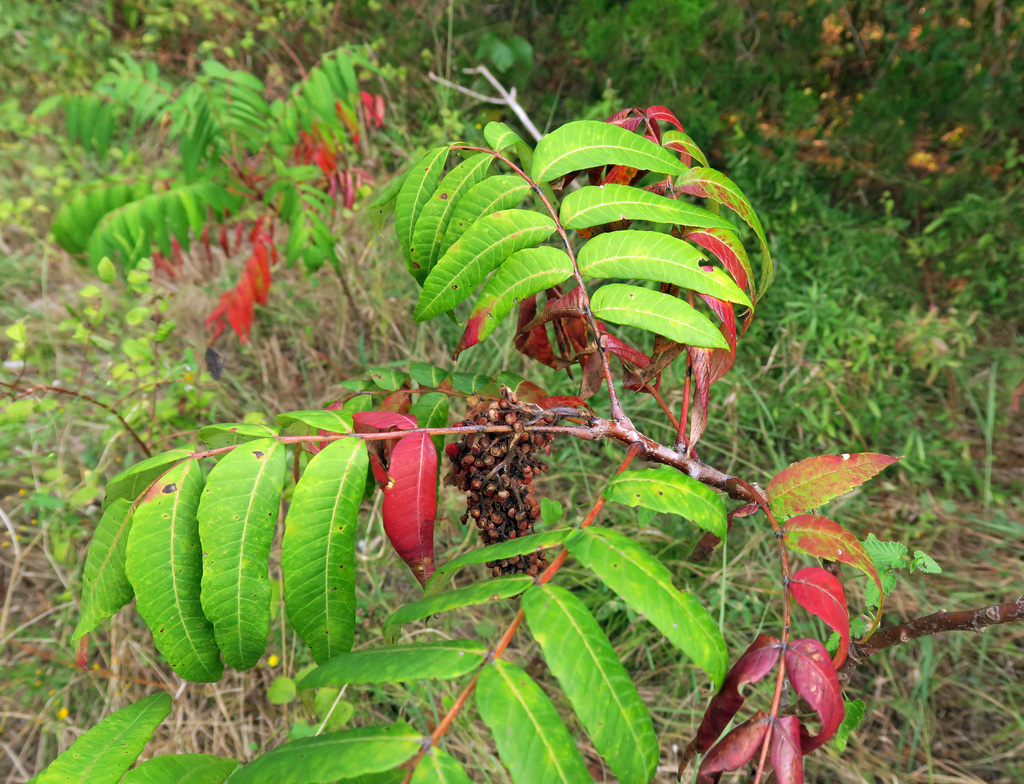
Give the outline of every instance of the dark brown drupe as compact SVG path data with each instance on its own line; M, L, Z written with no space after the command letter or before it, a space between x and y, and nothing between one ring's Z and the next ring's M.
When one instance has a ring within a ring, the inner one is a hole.
M469 433L460 441L448 445L446 452L452 464L451 476L455 485L467 493L467 512L460 517L463 525L471 519L480 530L481 541L487 546L532 534L534 521L540 517L540 508L533 488L533 479L549 467L540 457L541 452L550 453L551 433L529 433L523 422L524 417L531 424L552 424L554 418L548 417L535 422L537 416L523 407L514 392L504 388L500 400L483 400L473 397L469 398L469 412L460 425L507 425L513 427L513 433ZM504 574L527 574L536 576L548 566L541 552L486 563L495 577Z

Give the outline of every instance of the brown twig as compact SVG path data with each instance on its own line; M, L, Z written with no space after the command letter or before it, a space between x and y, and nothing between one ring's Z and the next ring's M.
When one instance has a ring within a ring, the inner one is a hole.
M151 456L151 450L134 429L127 422L121 414L112 407L85 393L52 385L38 385L28 388L21 387L16 384L0 381L0 385L18 393L20 398L41 391L45 391L78 398L84 400L109 412L115 416L129 435L136 441L147 457Z

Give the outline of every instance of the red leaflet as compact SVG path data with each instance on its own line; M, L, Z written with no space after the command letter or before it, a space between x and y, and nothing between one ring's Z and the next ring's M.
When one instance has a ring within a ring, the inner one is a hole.
M607 123L617 125L631 131L635 131L645 120L643 113L638 109L630 107L625 109L620 110L609 117L604 121Z
M543 401L547 396L545 390L532 382L524 380L517 385L514 390L522 402L533 403L544 407Z
M786 674L795 691L815 710L822 722L821 731L815 736L809 736L805 728L801 728L800 747L804 756L819 747L833 735L840 725L845 715L838 679L826 650L819 641L811 639L800 639L791 642L785 653Z
M600 185L615 184L627 185L631 184L638 171L636 168L617 165L612 167Z
M384 124L384 118L385 108L383 96L371 94L365 91L360 91L360 98L367 123L374 128L381 128Z
M417 425L415 418L409 415L393 412L377 410L373 411L357 412L353 413L353 420L356 426L356 432L370 432L374 430L384 431L393 430L406 430L415 429Z
M749 289L751 282L749 278L750 263L745 250L737 235L728 229L720 228L701 228L687 232L685 238L706 249L716 256L733 277L738 286L742 289Z
M371 433L377 431L409 430L418 427L415 419L409 415L393 412L375 410L353 413L354 432L359 433ZM387 487L389 483L388 467L395 444L393 440L374 440L366 442L372 472L377 483L382 489Z
M770 745L770 760L776 774L776 778L779 784L803 784L802 753L800 739L800 722L797 716L787 716L779 719L774 723Z
M437 503L437 453L429 436L425 433L414 433L400 439L393 449L388 470L389 482L383 493L382 513L384 529L392 545L420 583L424 585L435 570L433 537Z
M391 412L406 415L411 405L411 396L407 390L398 390L387 395L381 402L378 409L383 412ZM406 428L397 428L401 430Z
M582 398L574 396L548 396L537 402L543 409L552 409L558 407L583 408L592 411L593 409Z
M779 658L780 644L778 639L769 635L760 634L731 668L719 692L712 699L705 713L697 735L697 751L703 753L712 746L743 704L744 698L739 689L742 685L758 682L772 670Z
M270 259L277 260L277 251L270 236L262 230L262 218L255 223L250 234L252 241L252 250L235 288L221 295L218 306L206 320L205 325L211 332L210 346L216 341L223 332L226 326L230 325L242 344L247 343L250 330L255 318L255 303L266 304L271 283ZM227 246L227 236L222 228L221 237L222 248ZM236 231L236 242L241 241L241 223Z
M833 660L833 666L837 671L846 659L849 646L850 624L844 591L840 582L834 575L819 567L808 567L797 572L790 578L790 592L800 606L821 619L840 635L840 644Z
M721 321L719 328L731 348L725 349L710 349L711 385L723 377L731 368L735 360L737 340L736 323L733 304L704 294L698 294L700 298L705 301Z
M786 544L798 551L814 557L846 563L858 569L870 577L875 583L879 591L881 605L884 594L879 576L875 565L855 536L836 522L822 516L810 515L799 515L788 520L784 527ZM864 639L873 632L878 623L882 609L880 605L877 614Z
M607 350L622 359L634 365L639 368L647 367L650 363L650 359L646 354L609 333L602 333L601 338L602 346Z
M515 348L525 355L537 360L550 367L557 368L558 364L545 327L540 326L524 332L523 328L533 320L536 315L536 295L532 295L520 303L518 322L518 331L514 341Z
M700 438L707 424L710 386L712 382L711 365L712 350L707 348L687 347L695 388L694 403L690 410L690 423L688 448L692 450Z
M714 784L720 780L722 772L736 770L750 761L759 753L769 726L769 721L764 711L758 711L751 719L739 725L727 734L711 751L704 759L698 771L697 784Z
M857 454L825 455L805 459L782 470L769 483L767 491L772 509L777 515L792 516L823 505L831 499L849 492L901 458L875 453L861 453Z
M646 115L649 119L670 122L679 132L685 132L683 127L675 115L667 107L656 105L647 108Z
M76 656L76 664L80 669L87 670L88 668L88 651L89 635L87 632L79 641Z

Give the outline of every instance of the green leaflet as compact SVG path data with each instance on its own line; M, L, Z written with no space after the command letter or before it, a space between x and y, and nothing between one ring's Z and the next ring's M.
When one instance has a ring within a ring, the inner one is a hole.
M99 622L111 616L132 599L134 592L126 574L126 548L131 527L132 505L128 499L120 498L111 503L105 510L90 542L83 573L83 588L81 600L81 618L72 636L72 644L94 629Z
M126 774L121 784L221 784L237 766L237 761L204 754L173 754L155 757L142 763Z
M472 294L485 277L516 251L533 246L547 239L555 230L555 223L548 215L526 210L504 210L484 217L475 222L447 251L426 278L413 317L418 321L424 321L450 310Z
M491 121L484 128L484 137L489 147L494 150L499 152L508 147L519 144L525 144L521 137L504 123Z
M279 414L275 417L276 422L290 435L306 435L321 430L333 433L353 433L352 414L344 409L340 410L314 410L296 411Z
M547 662L597 749L622 784L648 784L656 773L659 749L651 717L629 676L601 628L582 602L565 588L549 585L538 585L527 591L521 600L531 632L540 645Z
M717 687L722 683L728 661L728 654L723 636L711 616L695 597L674 588L668 568L625 536L612 530L588 528L573 532L566 541L568 550L613 590L634 610L645 615L647 620L705 671Z
M569 122L543 137L536 145L530 174L535 182L549 182L573 171L608 165L621 165L664 174L681 174L686 170L677 157L652 141L619 126L598 121Z
M465 232L474 223L484 217L496 212L517 207L531 190L530 185L517 175L495 175L488 178L474 186L459 202L451 219L441 247L442 254L446 252Z
M436 189L449 152L450 147L446 145L429 151L416 163L410 169L397 196L395 212L395 229L408 271L415 276L417 268L413 262L414 228L424 206Z
M278 435L278 430L261 424L242 423L234 424L216 424L207 426L200 429L197 434L198 438L206 444L209 448L213 449L240 444L255 439L272 437Z
M634 286L619 284L610 284L599 288L592 298L591 307L594 316L614 323L635 326L687 345L714 348L729 348L726 340L708 318L683 301L670 295Z
M761 297L771 283L774 271L766 237L761 223L748 199L729 177L713 169L700 167L687 170L677 181L675 186L687 193L708 198L721 203L730 208L748 224L758 237L762 251L762 264L757 297Z
M449 374L447 370L422 362L412 362L409 367L409 371L412 378L418 386L434 389L439 388L442 383L449 378Z
M379 232L382 228L387 219L396 209L397 197L408 175L408 170L399 176L393 178L377 198L367 206L371 223Z
M411 780L411 784L471 784L471 780L458 762L443 750L436 747L431 747L418 765Z
M365 443L357 439L343 439L330 444L312 458L295 488L286 523L281 556L287 617L297 633L310 647L314 660L320 664L351 649L355 622L355 588L354 535L369 462Z
M522 670L504 661L499 660L481 670L475 694L477 707L484 722L492 732L501 759L515 784L593 784L593 780L568 730L562 722L554 706L537 684Z
M390 644L396 640L401 626L407 623L449 610L513 596L521 593L533 582L533 578L523 575L501 577L477 583L439 595L427 597L407 604L392 612L385 621L382 633L386 641Z
M231 784L310 784L388 771L409 759L420 747L422 737L414 728L402 723L374 725L292 741L273 750L237 771L231 778Z
M564 250L552 247L524 248L509 256L494 275L487 282L468 321L456 355L462 350L476 344L489 336L511 310L525 298L562 282L573 274L572 261Z
M573 529L565 529L542 532L496 544L475 548L464 553L439 567L429 580L424 589L425 596L430 597L446 590L448 581L458 570L467 565L480 564L512 557L516 555L531 554L539 550L552 547L561 544Z
M151 245L155 243L167 256L171 254L170 236L174 236L187 251L189 244L189 229L199 235L207 220L207 207L219 216L227 209L235 210L240 200L239 196L232 194L213 182L203 181L154 192L115 208L103 216L97 223L89 238L87 250L90 263L95 269L103 257L120 255L124 268L133 269L139 261L150 254Z
M30 784L116 784L138 756L156 728L170 712L172 701L169 694L159 693L145 698L110 715L79 738L44 770L31 780Z
M124 498L133 502L172 464L191 456L191 450L185 449L175 449L149 457L139 462L112 478L107 484L103 504L104 508L117 499Z
M579 271L590 278L640 279L674 284L682 288L728 301L750 306L750 300L725 270L717 267L710 272L701 268L702 254L688 243L671 235L658 232L625 230L601 234L588 241L578 253Z
M580 229L621 220L644 220L656 223L668 223L691 227L717 227L734 229L733 225L704 208L682 201L659 195L630 186L609 184L601 186L586 186L570 193L563 199L560 209L560 220L566 229Z
M671 129L664 132L662 136L662 145L674 149L686 152L695 160L705 167L709 165L706 157L697 144L686 134L675 129Z
M638 506L659 512L679 515L721 538L725 538L727 526L725 506L720 495L711 488L672 468L660 467L638 471L630 471L615 476L605 487L603 495L606 499L634 507Z
M202 472L197 460L191 459L172 467L162 476L135 510L127 548L127 574L136 594L138 611L152 631L156 646L177 674L187 681L215 682L222 676L223 667L211 624L204 614L200 599L200 584L203 568L202 552L196 513L203 486Z
M395 368L381 366L368 368L367 374L370 380L379 388L390 392L396 391L404 386L409 380L409 375Z
M333 686L339 687L350 683L375 683L398 682L422 679L451 679L470 672L483 662L487 649L482 643L471 640L451 640L395 646L384 648L358 651L341 655L318 667L303 678L298 688Z
M271 591L268 575L269 552L276 525L285 470L285 446L272 438L248 442L227 455L211 470L198 510L199 532L204 554L201 597L203 610L212 623L225 663L237 669L248 669L258 661L264 650L269 627Z
M70 253L76 255L84 253L88 249L89 239L96 226L103 217L114 210L138 199L151 192L151 183L128 184L104 180L79 190L68 200L64 202L58 211L51 228L54 238L60 246Z
M455 209L462 197L475 185L485 178L487 170L495 159L489 153L479 153L462 162L446 175L424 205L413 230L412 247L413 275L421 284L442 254L442 243Z

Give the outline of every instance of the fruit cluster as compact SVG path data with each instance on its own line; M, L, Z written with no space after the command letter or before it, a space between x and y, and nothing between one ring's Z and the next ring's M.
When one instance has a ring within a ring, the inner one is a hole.
M540 517L540 508L533 487L534 478L549 468L539 457L541 452L549 453L553 434L526 431L524 417L531 424L547 425L555 421L551 416L538 418L521 404L514 392L504 388L499 400L482 400L472 397L468 401L470 408L466 418L459 425L502 425L512 427L511 431L496 433L468 433L460 441L447 445L446 452L451 461L454 484L467 493L467 512L459 518L465 525L471 518L479 529L482 542L489 545L530 535L533 531L534 521ZM495 577L504 574L527 574L536 576L547 567L547 561L539 551L529 555L521 555L486 563Z

